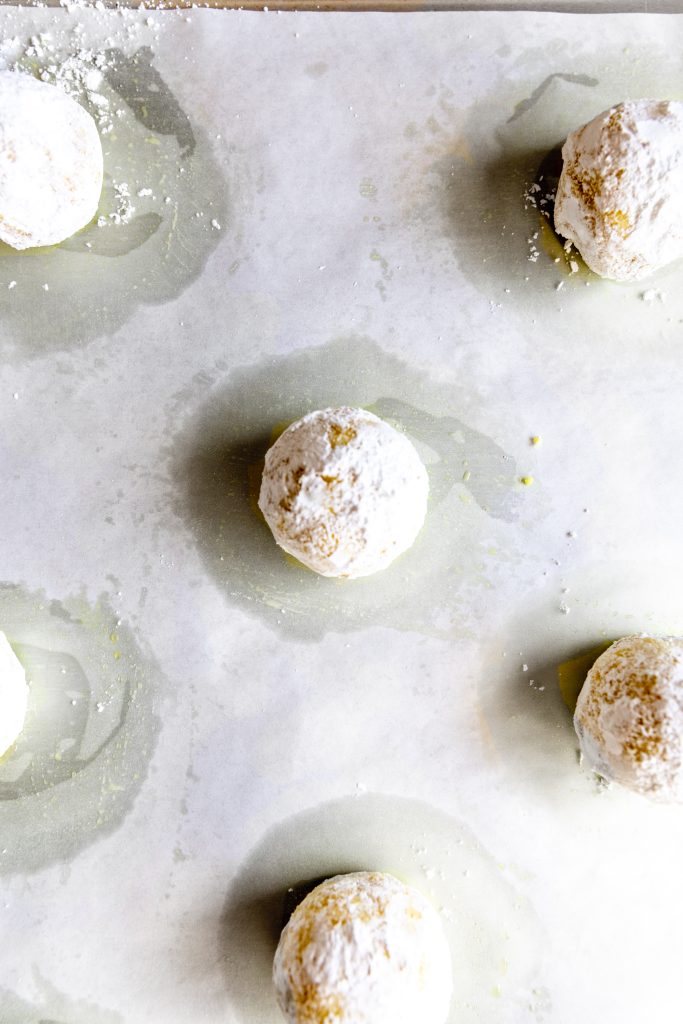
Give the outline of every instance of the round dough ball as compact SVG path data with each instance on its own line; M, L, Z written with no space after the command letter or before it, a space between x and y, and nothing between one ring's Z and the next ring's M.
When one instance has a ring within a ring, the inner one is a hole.
M102 188L103 162L101 143L94 121L87 111L57 87L16 72L1 72L0 77L0 239L16 249L53 245L67 238L88 223L96 212Z
M354 578L369 575L383 569L413 544L425 518L428 494L428 475L414 447L405 436L368 411L344 407L313 412L290 426L267 452L259 500L260 508L278 544L310 568L324 576Z
M574 720L583 755L593 770L605 777L656 800L683 803L683 638L628 636L611 645L594 663L579 696Z
M600 114L588 124L570 134L562 149L563 167L556 195L554 220L557 232L574 243L588 266L598 275L616 280L637 280L647 276L666 264L683 256L683 102L643 100L622 103Z
M28 690L24 670L4 634L0 632L0 757L13 745L23 728L28 702Z
M333 877L315 888L295 910L282 933L275 956L273 974L278 1003L289 1024L444 1024L448 1015L452 988L450 951L437 913L420 893L387 874L362 872Z

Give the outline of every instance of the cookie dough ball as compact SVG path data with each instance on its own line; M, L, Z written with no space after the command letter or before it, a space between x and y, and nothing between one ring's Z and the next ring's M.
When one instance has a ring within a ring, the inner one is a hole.
M273 974L278 1003L289 1024L444 1024L448 1014L452 987L450 951L437 913L420 893L387 874L363 872L332 877L314 889L298 906L283 931L275 956Z
M357 578L382 570L413 543L423 523L427 508L428 475L415 449L405 436L371 413L361 409L344 407L313 412L287 428L267 453L259 500L260 508L278 544L310 568L324 576Z
M78 103L55 86L37 80L26 74L3 71L0 75L0 239L17 249L57 244L90 222L96 212L102 187L103 159L100 139L93 119Z
M24 670L4 634L0 632L0 757L13 745L23 728L28 702L28 690Z
M563 167L555 199L555 227L558 233L574 243L588 266L599 275L616 280L637 280L647 276L666 264L683 256L683 102L642 100L622 103L604 112L568 137L562 149Z
M683 639L630 636L615 642L598 658L590 670L578 699L574 720L583 756L596 772L637 792L660 801L683 802Z

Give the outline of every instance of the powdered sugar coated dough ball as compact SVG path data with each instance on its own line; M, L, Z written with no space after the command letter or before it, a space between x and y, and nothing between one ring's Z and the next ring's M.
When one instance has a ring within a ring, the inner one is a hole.
M0 632L0 757L13 745L23 728L28 702L28 690L24 670L4 634Z
M289 1024L444 1024L448 1015L452 988L450 952L438 914L420 893L387 874L362 872L337 876L319 885L299 904L282 933L275 956L273 975L278 1003Z
M683 803L683 638L628 636L614 643L594 662L579 696L575 714L575 725L580 741L582 753L591 767L602 776L656 800Z
M56 87L20 73L2 72L0 76L0 239L17 249L51 245L66 239L89 222L96 212L102 187L103 161L101 142L93 119L78 103Z
M258 504L278 544L314 571L329 577L362 577L383 569L413 544L425 518L428 493L428 474L410 440L366 409L343 407L313 412L290 426L267 452Z
M563 166L555 201L555 229L574 243L588 266L599 275L616 280L637 280L645 277L672 261L683 257L683 102L642 100L622 103L600 114L588 124L569 135L562 150Z

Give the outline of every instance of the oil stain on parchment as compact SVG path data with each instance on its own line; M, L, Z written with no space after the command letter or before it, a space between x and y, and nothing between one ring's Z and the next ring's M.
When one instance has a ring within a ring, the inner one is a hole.
M584 317L608 303L618 312L627 293L639 294L638 284L605 282L586 270L574 252L566 254L552 227L527 196L549 154L557 155L566 135L615 103L640 96L677 96L683 94L683 75L674 55L655 47L644 47L633 60L625 60L622 51L606 46L596 51L559 52L557 47L542 51L534 45L515 54L511 78L501 72L491 92L463 109L462 98L443 86L435 90L434 113L421 124L412 123L406 127L405 169L402 175L407 217L425 228L425 244L434 245L434 234L448 242L461 273L495 306L541 326L552 315L554 330L575 336L575 324L571 316L556 317L561 297L555 294L558 283L563 282L562 302L567 311L580 301ZM557 173L553 180L540 182L544 192L555 189Z
M624 550L610 555L608 564L599 554L595 559L584 558L571 572L564 566L560 577L549 572L545 588L511 608L499 630L489 636L475 674L477 715L481 728L482 750L503 781L538 806L545 805L560 832L564 829L579 836L594 823L596 811L592 800L599 792L593 773L579 771L579 741L572 722L575 706L589 670L599 656L618 638L644 632L653 635L682 635L683 613L665 559L643 558L641 553ZM631 831L641 810L645 821L651 804L615 786L609 802L598 811L603 826Z
M385 871L420 889L440 912L453 958L454 995L448 1021L463 1024L500 1024L512 1020L550 1020L548 996L541 979L543 932L532 907L517 892L508 874L462 822L424 803L395 796L366 794L330 802L295 815L270 829L235 878L222 915L218 954L223 964L227 990L238 1024L276 1024L281 1020L270 981L273 956L281 930L296 902L316 883L335 874L361 870Z
M598 79L584 74L575 74L556 72L547 76L538 86L534 88L530 95L516 104L513 113L507 120L508 125L530 111L539 101L554 80L558 79L568 83L594 87L599 84Z
M232 190L205 137L193 124L154 65L154 53L145 45L130 56L115 48L92 54L92 72L102 77L95 96L106 101L113 117L113 130L101 135L104 155L104 186L96 217L88 226L59 245L18 252L0 242L0 318L4 324L2 344L5 357L32 355L79 346L120 328L140 304L161 303L174 299L198 276L224 231L236 232ZM93 94L84 89L77 99L97 117ZM33 59L24 58L20 67L40 76L44 69Z
M63 994L34 968L32 981L39 994L38 1001L29 1002L6 989L0 988L0 1021L4 1024L124 1024L123 1018L116 1012L104 1009L89 1001L71 998Z
M180 395L167 411L174 439L168 450L173 487L171 502L193 535L208 570L228 598L280 630L303 639L315 639L329 630L343 632L378 625L448 636L455 629L467 635L478 606L493 587L500 564L516 557L507 549L511 525L519 515L520 497L514 460L493 440L470 426L458 415L463 398L451 385L437 384L364 338L345 337L318 348L233 371L224 383L209 387L201 405L187 419L187 394ZM265 452L274 439L273 430L315 409L345 404L366 407L410 435L426 464L430 475L430 500L426 523L412 548L381 574L353 581L320 578L278 549L256 505ZM177 425L181 415L187 420L180 430Z
M0 584L0 624L25 669L30 691L25 728L12 749L0 759L0 874L35 871L57 861L63 861L118 827L130 809L146 775L159 727L156 711L159 677L153 662L140 651L127 627L119 622L104 600L92 606L76 596L57 603L14 584Z
M443 99L438 132L414 126L411 149L418 145L423 152L408 173L421 175L420 183L411 194L412 217L438 223L438 231L449 239L460 269L493 302L502 302L505 309L521 305L523 312L528 313L531 277L549 285L546 298L554 302L554 285L562 268L553 262L556 256L564 267L566 255L558 242L551 258L543 252L539 214L524 198L549 150L562 141L562 127L555 110L559 95L565 96L574 118L580 117L578 99L593 98L598 80L587 75L556 72L529 86L529 94L516 103L498 96L479 102L464 116ZM451 123L457 119L459 123L455 133Z

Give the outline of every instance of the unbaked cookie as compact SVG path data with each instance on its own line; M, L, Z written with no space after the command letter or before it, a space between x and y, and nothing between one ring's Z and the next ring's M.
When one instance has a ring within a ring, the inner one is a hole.
M258 504L278 544L308 567L325 576L356 578L380 571L412 545L425 519L428 494L428 474L413 445L405 436L367 410L344 407L313 412L288 427L267 453Z
M100 198L103 176L103 159L101 143L94 121L88 112L59 88L17 72L1 72L0 77L0 239L16 249L53 245L64 240L86 225L94 217Z
M683 102L641 100L622 103L600 114L588 124L570 134L562 149L563 167L555 199L554 223L558 233L575 244L589 268L601 276L617 280L639 280L683 255Z
M278 1004L290 1024L444 1024L449 1012L452 986L450 952L439 917L425 897L387 873L360 872L333 877L316 887L298 906L283 931L275 956L273 974Z

